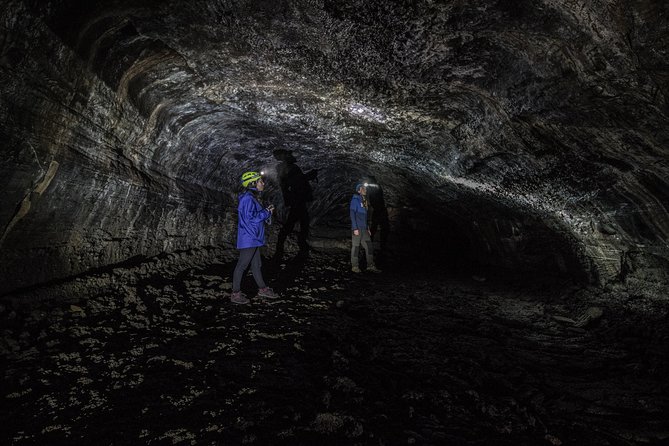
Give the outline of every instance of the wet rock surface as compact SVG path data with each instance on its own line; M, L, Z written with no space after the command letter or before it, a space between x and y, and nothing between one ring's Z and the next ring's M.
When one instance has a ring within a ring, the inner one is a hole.
M390 256L381 274L351 274L346 251L320 250L307 259L289 258L277 265L265 260L265 276L282 298L271 301L256 298L252 278L246 277L243 290L252 300L248 306L234 306L228 299L235 252L214 248L165 256L2 298L0 353L4 364L0 431L2 444L341 444L598 445L665 444L669 440L668 331L666 303L613 287L603 290L556 280L540 282L503 274L453 275L440 266Z

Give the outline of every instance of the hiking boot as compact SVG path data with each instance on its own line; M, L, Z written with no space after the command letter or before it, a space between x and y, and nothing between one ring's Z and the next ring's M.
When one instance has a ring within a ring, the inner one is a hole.
M357 266L353 266L351 269L352 272L356 273L360 273L361 271L359 267Z
M369 265L367 269L368 272L379 273L382 271L379 269L374 265Z
M240 291L236 292L232 292L230 296L230 301L235 304L247 304L251 301L245 297Z
M274 292L271 288L267 287L258 290L258 296L261 297L271 299L276 299L280 297L277 293Z

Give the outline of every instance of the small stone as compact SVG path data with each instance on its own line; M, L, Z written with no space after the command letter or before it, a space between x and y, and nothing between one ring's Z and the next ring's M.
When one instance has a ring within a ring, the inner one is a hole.
M31 312L31 319L35 321L40 321L46 317L46 313L42 310L35 310Z
M583 328L589 325L595 321L602 317L603 313L602 309L598 307L590 307L583 313L575 323L575 327Z
M333 413L319 413L316 417L313 423L313 426L316 431L322 433L333 433L342 428L344 424L344 419L340 415Z
M546 434L544 438L550 443L555 446L559 446L563 444L562 443L560 439L552 435L548 434Z

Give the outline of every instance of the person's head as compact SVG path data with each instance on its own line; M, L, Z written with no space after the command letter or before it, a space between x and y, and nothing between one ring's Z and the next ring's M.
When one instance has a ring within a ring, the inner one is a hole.
M255 189L259 191L263 191L265 186L263 181L261 172L252 171L248 171L241 175L241 183L244 188L251 189Z
M292 164L296 162L296 159L293 154L292 151L284 149L277 149L273 151L273 157L279 161L284 162L288 164Z
M367 191L366 187L364 183L359 183L357 184L356 185L356 192L359 194L363 196L365 196Z
M380 187L379 186L375 177L371 175L369 175L365 177L359 182L361 183L367 188L368 192L370 192L374 189L378 189Z

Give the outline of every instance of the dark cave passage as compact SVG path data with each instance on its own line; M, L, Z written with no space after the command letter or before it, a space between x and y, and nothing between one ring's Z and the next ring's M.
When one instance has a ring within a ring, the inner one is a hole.
M0 4L0 306L0 359L4 365L0 409L0 444L64 444L601 445L660 445L669 441L667 374L669 261L669 65L669 3L650 0L541 1L467 0L401 2L372 0L231 0L155 1L7 0ZM242 173L259 171L267 182L260 207L276 206L263 248L265 277L282 298L263 302L249 276L241 284L252 303L234 306L231 275L235 264ZM382 220L374 240L377 275L361 259L362 273L352 269L350 205L356 184L369 183L369 225ZM301 168L310 228L308 257L295 228L286 243L285 257L278 257L279 233L295 203L283 173Z

